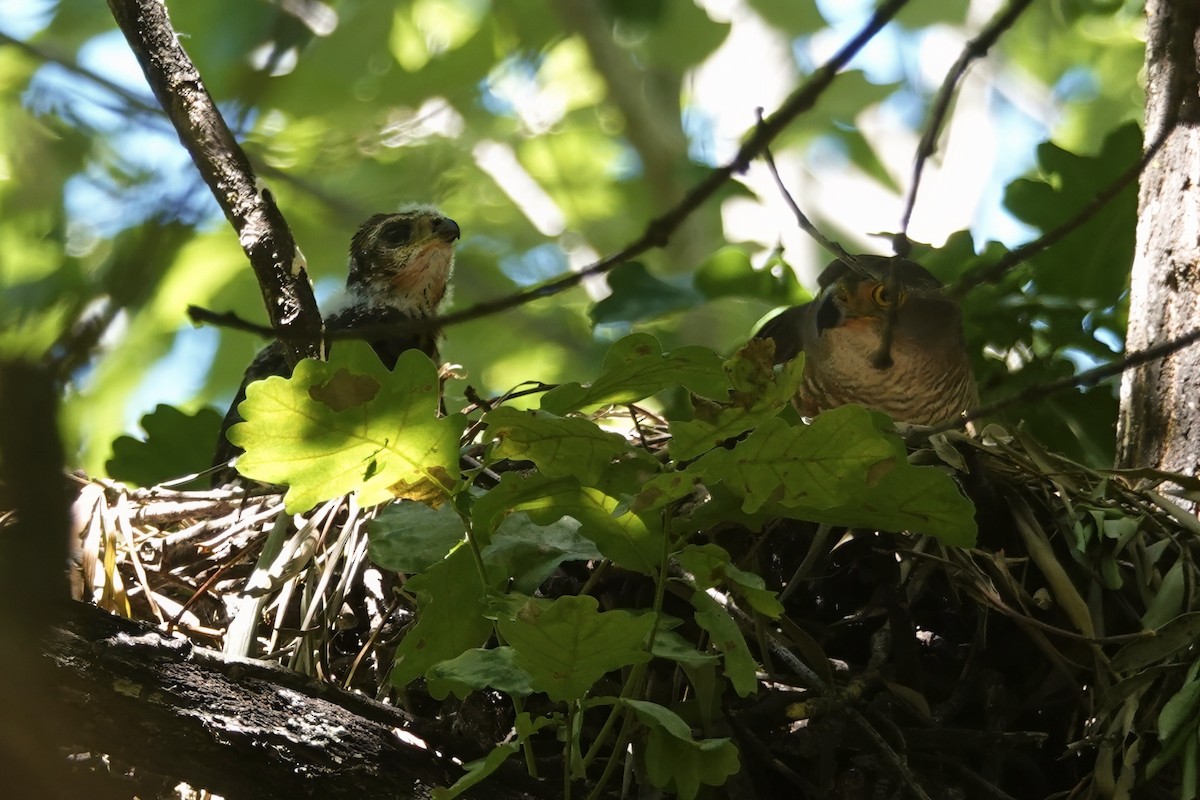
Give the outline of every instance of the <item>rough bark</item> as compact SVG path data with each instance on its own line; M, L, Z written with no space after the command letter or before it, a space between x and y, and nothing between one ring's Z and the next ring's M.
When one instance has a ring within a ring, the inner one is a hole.
M289 229L270 192L260 185L244 152L237 143L172 28L163 0L109 0L109 8L138 60L155 95L217 201L237 233L258 280L273 329L290 331L281 339L289 363L294 365L300 358L319 356L322 322L302 258Z
M1144 172L1140 189L1136 253L1133 272L1126 351L1137 351L1200 328L1200 124L1200 5L1193 0L1148 0L1147 5L1147 69L1146 141L1152 141L1161 127L1177 118L1178 124L1153 163ZM1200 347L1193 346L1127 373L1122 381L1117 464L1126 467L1151 466L1195 476L1200 469Z
M74 602L65 609L65 619L53 629L44 646L57 684L57 702L75 724L56 732L55 743L70 750L101 753L143 775L140 783L173 785L181 780L231 799L290 800L299 797L342 798L425 798L436 785L450 786L463 772L450 758L456 743L427 729L399 709L337 689L280 667L246 660L232 660L183 640L163 638L154 628L120 618L89 605ZM502 780L490 780L487 791L496 799L534 797ZM431 745L428 750L400 741L397 730L412 731Z

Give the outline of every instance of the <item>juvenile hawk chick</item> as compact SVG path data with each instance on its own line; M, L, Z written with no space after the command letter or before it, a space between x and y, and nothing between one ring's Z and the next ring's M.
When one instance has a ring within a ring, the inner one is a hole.
M454 262L453 242L461 237L458 223L425 206L400 212L375 214L360 226L351 241L346 289L324 321L326 330L331 332L367 326L386 325L435 316L446 293ZM230 462L243 451L228 441L226 431L242 419L238 409L250 383L274 375L290 378L291 372L280 343L275 342L262 349L247 369L237 393L222 422L213 459L212 485L223 485L238 477ZM419 349L437 363L439 359L437 344L439 330L373 337L369 342L388 370L393 369L402 351Z

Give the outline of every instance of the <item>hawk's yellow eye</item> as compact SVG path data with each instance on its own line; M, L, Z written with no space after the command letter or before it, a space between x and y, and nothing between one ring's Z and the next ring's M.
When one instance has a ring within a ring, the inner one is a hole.
M871 290L871 299L879 308L887 308L892 305L894 301L901 305L905 302L905 292L901 289L895 293L895 299L885 284L878 284Z

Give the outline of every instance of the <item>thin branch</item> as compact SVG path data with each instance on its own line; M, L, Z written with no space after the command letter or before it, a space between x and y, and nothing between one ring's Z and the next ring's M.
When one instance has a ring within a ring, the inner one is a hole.
M876 278L862 266L857 257L849 253L838 243L825 237L807 217L796 202L782 180L769 147L764 148L763 156L778 188L795 217L800 228L827 250L861 276L872 279ZM891 350L897 316L898 304L893 303L888 309L880 336L880 346L871 357L871 363L877 369L886 369L892 366ZM896 296L899 286L895 273L894 261L889 266L886 284L888 293L892 296Z
M234 228L256 274L273 328L288 335L280 337L289 363L320 353L322 321L302 259L290 231L270 192L260 185L250 164L201 81L200 75L179 43L162 0L109 0L109 8L138 60L150 86L226 216Z
M454 313L424 321L423 327L433 328L444 327L480 318L568 290L590 277L606 273L644 252L664 246L675 231L689 215L707 201L735 174L744 172L752 160L800 114L810 109L833 81L838 73L906 4L908 0L888 0L875 13L865 26L804 84L789 96L779 108L762 122L729 163L713 170L689 191L679 203L663 215L651 221L639 238L617 251L580 270L523 291L491 301L481 303Z
M771 151L769 147L764 147L762 156L775 182L777 187L796 220L799 227L824 249L848 265L859 274L866 274L855 256L846 251L841 244L825 236L811 221L802 210L784 183L779 173ZM759 119L760 125L762 121L761 115Z
M69 59L16 38L0 31L0 44L13 46L40 61L54 64L92 83L117 97L129 109L150 117L167 121L164 110L124 87L84 67ZM320 202L344 220L353 223L360 221L371 213L371 209L347 198L338 196L285 170L275 167L247 154L256 173L284 182Z
M206 324L227 329L253 333L266 337L278 336L281 340L288 337L285 331L277 331L268 325L264 325L247 320L232 312L217 312L195 305L188 305L187 310L188 317L197 325ZM328 338L338 338L336 334L344 332L328 332ZM364 334L357 338L367 338Z
M42 62L53 64L76 76L84 78L117 97L129 107L141 113L151 116L165 116L162 109L153 105L144 98L107 78L82 67L72 60L0 31L0 43L13 47Z
M960 297L979 285L999 280L1007 270L1036 256L1060 241L1093 218L1095 214L1135 181L1154 159L1178 124L1178 103L1163 125L1155 139L1148 145L1141 158L1123 172L1073 216L1057 227L1048 231L1038 238L1009 252L994 263L980 266L965 273L950 291L952 297Z
M1017 19L1031 4L1033 0L1012 0L1008 7L991 19L979 34L968 42L957 60L948 72L936 96L928 125L919 143L913 169L913 173L902 216L900 233L895 237L895 253L907 257L910 247L907 234L925 164L934 153L956 89L973 61L985 56L1003 33L1010 29Z
M1131 354L1120 360L1050 382L1031 386L1012 396L973 409L959 419L922 431L926 436L960 428L968 422L992 415L1011 407L1037 401L1057 392L1073 387L1086 388L1146 363L1165 357L1200 341L1200 328L1178 337Z

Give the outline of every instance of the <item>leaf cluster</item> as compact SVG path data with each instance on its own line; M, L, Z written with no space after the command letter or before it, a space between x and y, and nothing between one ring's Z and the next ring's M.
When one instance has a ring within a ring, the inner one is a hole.
M372 692L396 691L422 720L452 719L466 771L445 797L520 769L560 787L555 793L604 795L616 769L628 767L641 783L691 798L716 785L732 795L750 775L760 791L798 791L821 797L864 748L880 760L872 775L930 791L980 779L996 747L1025 758L1045 786L1149 786L1186 772L1195 725L1194 570L1186 542L1196 523L1165 492L1169 481L1190 498L1200 486L1176 475L1092 471L1046 449L1029 434L988 426L977 439L937 436L911 451L882 416L847 405L802 423L788 406L800 368L773 370L764 343L754 342L727 360L696 346L665 351L654 337L637 333L614 344L594 381L546 389L536 409L495 401L458 416L437 417L437 371L422 355L408 354L395 374L380 367L368 347L340 346L330 362L303 363L290 380L271 378L251 388L235 436L248 448L241 469L251 477L287 485L287 494L213 502L210 523L196 521L198 502L180 493L179 528L127 539L120 520L167 520L161 488L134 499L99 490L87 540L101 603L127 614L172 616L196 636L225 624L225 650L245 655L277 651L295 613L300 631L282 648L293 667ZM688 407L661 416L647 410L653 397L687 386ZM182 567L187 531L206 532L195 563ZM391 591L362 589L365 554ZM259 553L254 573L242 580L226 571L247 554ZM202 589L181 605L169 587L187 576ZM948 736L962 756L953 774L938 765ZM236 619L223 623L213 599L238 596ZM1072 725L1048 724L1047 707L1079 710ZM1034 791L1014 775L991 779L1000 792ZM1064 775L1057 755L1069 748L1089 756ZM273 630L255 637L253 622L272 608ZM784 757L813 770L807 777L777 768Z
M409 350L389 373L364 344L339 347L328 362L302 362L290 379L272 378L251 385L230 439L247 450L236 466L248 478L287 486L286 508L295 514L352 491L364 506L398 498L370 524L370 556L379 567L407 575L403 589L415 598L415 622L398 642L390 677L397 689L421 683L434 699L492 690L508 696L524 722L515 722L521 747L532 753L556 736L562 743L560 770L566 783L600 791L627 741L641 740L639 769L652 785L694 798L701 784L721 784L739 768L738 750L727 736L694 736L707 727L682 698L700 691L712 701L727 690L746 698L759 690L759 666L745 637L746 613L777 620L784 608L760 578L705 533L726 524L755 525L782 518L930 535L949 544L972 545L976 535L973 509L945 468L912 465L888 418L852 406L831 410L808 425L783 414L799 385L802 362L775 372L770 341L754 341L728 360L697 346L666 352L652 335L635 333L612 345L599 375L587 384L563 384L544 393L536 410L502 404L478 411L461 443L468 417L436 417L438 387L435 368L422 353ZM567 592L547 579L581 569L596 578L606 572L645 584L651 603L604 602L582 584ZM687 388L691 419L655 419L635 405L665 390ZM692 686L672 701L647 694L648 675L674 666ZM518 750L505 743L443 795L455 796ZM620 418L607 409L628 407L633 429L609 430ZM666 430L669 445L654 444L653 430ZM698 631L699 638L684 638L680 625ZM520 711L537 698L540 714Z

